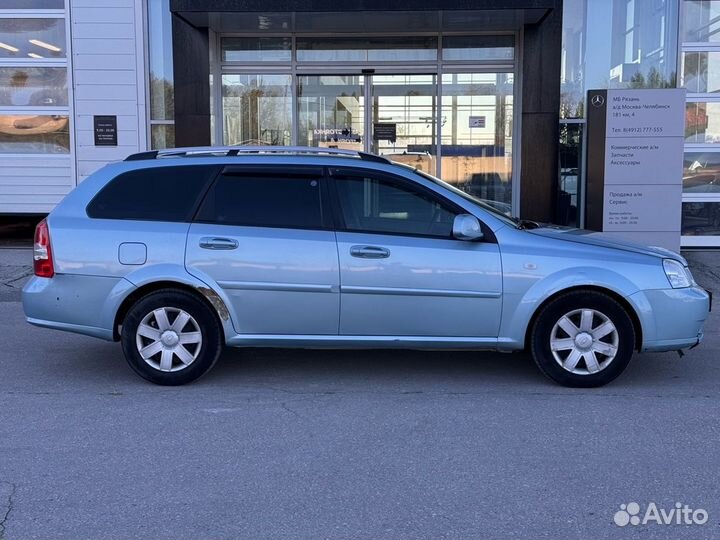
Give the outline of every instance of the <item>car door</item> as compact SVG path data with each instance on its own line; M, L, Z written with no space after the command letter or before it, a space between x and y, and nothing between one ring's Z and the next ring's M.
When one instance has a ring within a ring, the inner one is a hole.
M380 172L355 169L331 169L330 178L339 229L337 233L341 288L340 335L454 336L494 338L498 335L501 311L502 280L499 248L492 238L481 241L465 241L452 238L453 217L464 211L431 190L402 177Z
M335 234L331 227L323 193L323 168L297 167L293 168L228 166L224 169L208 192L190 228L187 240L186 269L201 279L207 276L221 287L229 298L235 313L234 327L240 334L337 334L339 313L339 271Z

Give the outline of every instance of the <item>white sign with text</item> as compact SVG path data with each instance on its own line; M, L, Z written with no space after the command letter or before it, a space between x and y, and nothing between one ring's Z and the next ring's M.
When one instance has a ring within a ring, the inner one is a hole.
M645 89L641 90L607 90L603 230L616 236L645 243L651 238L653 244L679 251L680 245L685 96L685 89Z

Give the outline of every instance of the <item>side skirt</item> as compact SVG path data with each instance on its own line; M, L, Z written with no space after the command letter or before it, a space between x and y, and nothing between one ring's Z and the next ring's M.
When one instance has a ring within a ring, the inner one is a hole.
M459 350L492 350L509 351L523 349L522 345L506 338L493 338L429 336L402 336L306 335L237 334L227 339L226 344L231 347L263 347L286 348L319 348L342 349L373 348L397 348Z

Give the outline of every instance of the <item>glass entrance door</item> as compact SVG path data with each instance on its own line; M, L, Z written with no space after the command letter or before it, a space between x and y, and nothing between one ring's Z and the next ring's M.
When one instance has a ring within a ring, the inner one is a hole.
M459 73L443 73L440 79L434 74L300 74L293 80L290 75L272 74L253 75L225 74L222 78L223 139L225 144L247 144L296 145L359 150L387 156L391 160L411 165L445 180L509 213L512 205L513 119L513 75L507 72Z
M491 204L502 212L511 213L512 205L513 105L513 77L511 73L444 73L441 88L442 100L440 113L442 118L441 175L444 180Z
M376 154L383 155L395 161L408 164L431 174L437 174L436 166L438 131L437 83L435 75L375 75L371 77L370 93L373 99L369 130L372 134L368 150Z
M361 75L302 75L297 77L298 136L297 140L299 145L321 147L349 149L361 151L366 150L365 141L366 124L365 113L366 78Z

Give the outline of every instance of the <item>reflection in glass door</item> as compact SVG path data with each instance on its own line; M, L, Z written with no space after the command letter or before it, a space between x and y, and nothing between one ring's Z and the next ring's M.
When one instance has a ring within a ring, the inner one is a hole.
M360 151L364 151L365 115L365 77L360 75L329 75L317 76L299 76L297 81L298 103L298 145L305 146L348 149Z
M442 119L441 175L444 180L473 195L490 203L499 210L510 214L512 203L512 136L513 114L513 76L509 73L447 73L442 76Z
M268 75L224 74L222 80L223 139L225 145L291 145L292 108L291 75Z
M374 75L371 79L372 108L371 119L372 138L369 149L373 153L384 155L394 161L409 164L431 174L436 174L437 138L437 91L435 75Z

